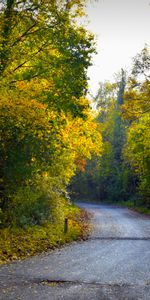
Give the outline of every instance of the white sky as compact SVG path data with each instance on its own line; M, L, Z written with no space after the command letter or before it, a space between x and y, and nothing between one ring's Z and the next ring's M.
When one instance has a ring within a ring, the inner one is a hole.
M129 69L132 63L132 58L143 49L146 43L150 45L150 0L108 0L90 1L87 7L87 12L89 21L88 28L96 35L97 45L97 55L93 57L93 66L89 68L88 76L90 77L89 86L91 93L95 94L98 88L98 84L100 81L113 80L114 76L121 68Z

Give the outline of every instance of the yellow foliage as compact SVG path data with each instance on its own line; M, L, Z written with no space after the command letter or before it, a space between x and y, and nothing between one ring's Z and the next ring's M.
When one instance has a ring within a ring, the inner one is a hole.
M81 118L71 118L73 117L69 115L65 116L63 113L62 118L66 121L64 126L60 129L60 138L68 147L69 150L74 152L74 157L84 157L89 159L90 158L92 154L100 155L102 151L102 139L99 128L94 119L89 113L85 121Z
M54 225L49 223L45 223L45 225L41 226L35 226L26 228L28 229L15 228L9 229L11 228L1 229L0 246L0 256L1 258L0 263L4 263L9 261L13 261L17 259L26 257L31 256L46 250L53 249L71 241L78 239L83 239L87 238L90 229L89 220L89 216L82 210L74 206L68 205L64 207L65 215L68 219L68 231L66 234L64 231L64 222L58 225Z

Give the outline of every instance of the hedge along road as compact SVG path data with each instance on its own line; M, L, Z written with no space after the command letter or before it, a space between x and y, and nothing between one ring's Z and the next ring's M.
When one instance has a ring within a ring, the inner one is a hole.
M84 208L93 213L93 220L94 229L88 241L75 242L61 249L50 252L21 261L2 266L1 269L1 282L2 284L1 299L6 300L22 299L51 300L57 300L61 299L70 300L89 300L102 299L125 300L129 299L136 300L142 299L146 300L150 300L150 219L144 216L126 209L100 205L82 204Z

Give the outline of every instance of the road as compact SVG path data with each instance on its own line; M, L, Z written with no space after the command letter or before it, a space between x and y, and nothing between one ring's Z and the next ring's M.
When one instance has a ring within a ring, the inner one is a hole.
M2 266L1 269L1 282L2 286L1 297L2 300L57 300L61 299L68 300L144 300L150 300L150 218L144 216L124 208L117 208L108 206L84 204L82 206L93 213L93 232L87 241L79 242L75 242L58 250L53 251L17 262Z

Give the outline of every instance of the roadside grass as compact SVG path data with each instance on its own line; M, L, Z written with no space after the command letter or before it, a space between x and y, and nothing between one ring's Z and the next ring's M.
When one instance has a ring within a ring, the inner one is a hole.
M127 208L133 209L133 210L146 215L150 216L150 209L141 205L138 204L138 202L137 204L135 200L130 200L128 201L121 201L113 203L114 204L124 207L129 207Z
M150 216L150 208L148 208L144 206L143 207L143 203L141 203L140 204L139 199L138 200L134 199L135 200L122 201L124 200L116 201L110 201L100 202L96 200L88 200L90 199L79 200L79 199L75 202L82 202L86 203L99 204L112 205L117 206L126 207L143 214Z
M150 209L143 207L136 207L135 209L136 211L146 215L150 216Z
M89 218L90 218L88 214L85 210L79 208L73 205L69 205L69 206L65 208L65 216L68 220L68 230L65 234L64 229L64 223L56 224L46 223L42 226L33 226L26 229L16 227L8 228L1 229L0 246L0 263L5 263L19 259L21 259L46 251L50 249L54 249L72 241L86 239L88 236L90 231Z

